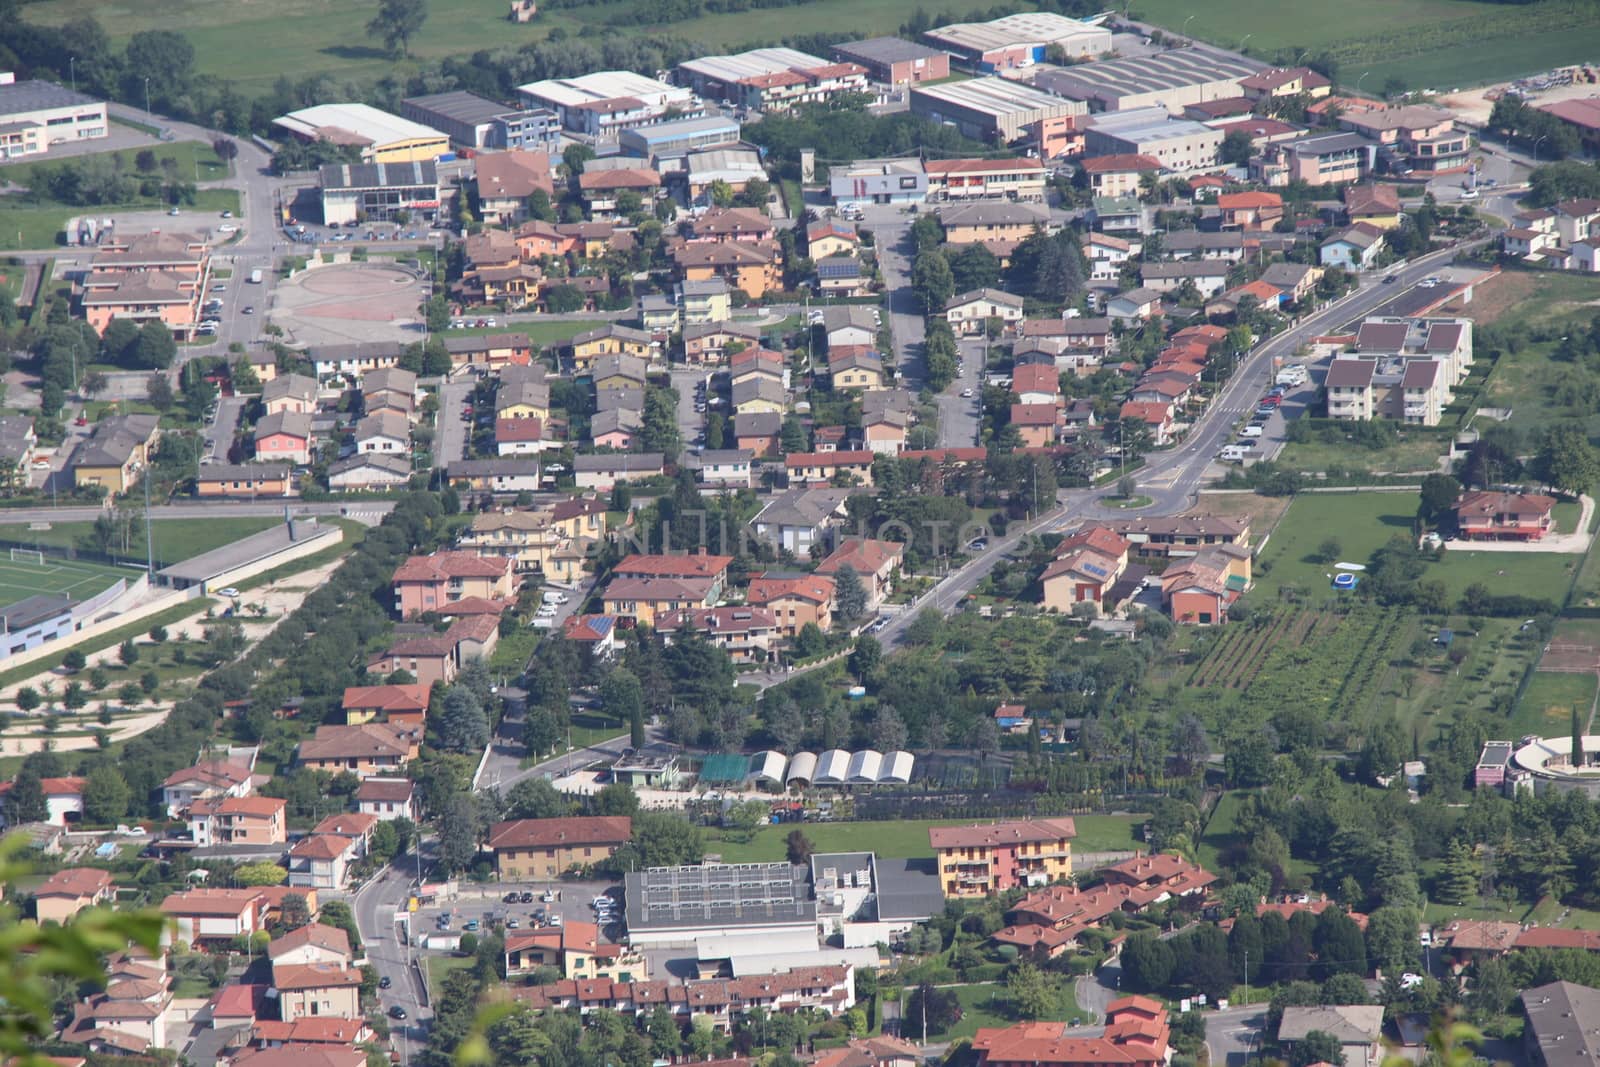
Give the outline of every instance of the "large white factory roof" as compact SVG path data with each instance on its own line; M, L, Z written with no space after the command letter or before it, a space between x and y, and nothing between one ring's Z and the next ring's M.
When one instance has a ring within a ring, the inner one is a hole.
M310 139L318 138L320 131L331 129L346 131L378 147L412 139L435 139L445 136L439 131L361 103L319 105L293 111L274 120L273 124Z
M1102 27L1050 12L1023 12L980 23L958 23L932 29L925 35L930 39L973 50L981 51L1027 45L1048 45L1086 35L1109 36L1109 31Z
M744 79L793 70L809 70L831 65L827 60L786 47L773 47L756 49L732 55L702 57L682 63L677 68L724 84L736 83Z
M630 97L659 106L675 102L685 102L691 98L689 91L628 71L602 71L565 79L551 79L520 86L518 92L557 107L574 107L599 101Z
M912 93L923 98L935 100L985 113L998 115L1031 113L1043 109L1085 110L1081 103L1038 90L1030 86L998 77L988 77L936 85L913 87Z

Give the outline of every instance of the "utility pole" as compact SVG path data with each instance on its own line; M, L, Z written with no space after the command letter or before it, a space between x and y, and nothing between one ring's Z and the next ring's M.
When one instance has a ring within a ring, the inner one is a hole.
M147 581L153 583L154 579L153 558L153 542L151 530L149 487L151 472L149 456L146 454L143 474L145 506L145 527L147 547Z
M1245 1004L1249 1005L1249 986L1248 977L1249 973L1248 962L1248 952L1246 948L1243 954L1243 976L1245 992Z

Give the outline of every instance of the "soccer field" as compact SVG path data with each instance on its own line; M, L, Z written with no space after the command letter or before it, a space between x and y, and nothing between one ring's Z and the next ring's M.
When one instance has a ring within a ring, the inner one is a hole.
M30 554L26 559L19 550L17 559L11 559L8 551L0 548L0 605L9 605L36 594L65 594L76 600L87 599L108 588L119 578L132 578L139 572L131 568L120 568L43 556L43 564Z

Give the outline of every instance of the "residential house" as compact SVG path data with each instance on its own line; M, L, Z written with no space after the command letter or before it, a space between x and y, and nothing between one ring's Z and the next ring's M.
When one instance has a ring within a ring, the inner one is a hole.
M537 491L540 487L540 470L538 460L530 457L503 457L488 459L452 461L447 468L447 476L452 484L479 491L495 493L516 493Z
M1171 1058L1167 1012L1158 1001L1132 995L1112 1001L1106 1008L1105 1025L1100 1037L1071 1037L1069 1024L1061 1022L1024 1022L1001 1028L979 1028L971 1043L978 1067L1163 1067Z
M841 525L847 518L845 502L851 494L849 489L803 488L796 487L773 497L751 521L751 526L758 537L798 557L809 554L813 545L822 543L829 531Z
M945 317L958 337L983 334L990 320L999 320L1002 330L1013 331L1023 318L1023 298L992 288L982 288L955 296L945 307Z
M818 575L798 575L763 573L752 578L746 593L746 604L771 611L781 635L794 639L806 625L814 625L823 632L830 632L836 587L833 579Z
M474 553L458 551L442 551L426 556L411 556L397 569L391 580L397 613L405 618L440 609L451 602L469 597L507 599L515 594L517 584L510 561L500 559L485 558Z
M260 889L201 888L169 894L160 905L160 911L175 924L174 937L192 946L201 941L231 942L241 936L249 936L264 928L265 896Z
M573 869L585 869L611 857L616 850L632 838L632 821L629 817L593 816L540 819L525 819L496 823L490 829L485 849L494 856L497 877L506 881L555 881Z
M1514 949L1523 929L1519 923L1491 920L1453 920L1444 931L1434 930L1435 944L1443 944L1458 965L1464 966L1479 960L1503 956Z
M497 418L495 422L495 441L497 454L502 457L513 456L536 456L546 450L559 449L562 442L545 438L545 422L539 418Z
M829 351L828 371L832 387L836 391L852 389L873 390L885 388L886 384L882 359L876 352L856 346Z
M343 692L342 707L346 724L355 725L374 721L395 722L414 727L422 726L430 704L430 692L427 687L418 683L347 686Z
M1002 703L996 707L993 716L996 725L1002 732L1014 735L1028 733L1033 721L1027 714L1025 704Z
M412 471L411 460L406 456L375 454L364 455L356 454L331 464L328 469L329 488L337 492L381 491L402 486L408 483Z
M872 486L872 464L875 454L869 450L840 450L831 452L793 453L785 456L785 465L790 485L830 484L838 477L852 479L854 484Z
M288 855L288 882L289 886L342 891L346 889L350 866L358 859L358 845L354 839L336 834L312 833L296 842L290 849Z
M1402 214L1398 188L1392 184L1371 182L1346 187L1343 192L1346 221L1351 224L1363 223L1382 230L1393 230L1399 226Z
M1227 609L1249 588L1251 581L1251 555L1247 548L1228 543L1206 548L1194 555L1172 564L1161 574L1162 599L1175 623L1204 625L1221 624L1227 622Z
M566 639L589 651L592 658L603 660L612 657L619 647L616 636L618 617L611 615L571 615L563 622L563 632Z
M664 456L660 453L641 453L629 455L582 455L575 457L573 464L577 488L608 492L618 483L662 477L665 473Z
M986 201L942 206L937 211L948 244L955 246L981 244L1005 264L1018 244L1034 233L1051 229L1049 212L1042 206L1024 203Z
M108 235L94 249L81 284L80 302L86 322L102 336L113 320L126 318L141 326L147 322L160 322L182 338L190 338L201 321L201 309L210 281L210 251L204 239L191 234L150 232L126 237Z
M1075 825L1071 818L1008 821L959 827L933 827L928 832L935 853L941 887L947 898L983 897L1019 887L1045 884L1072 876L1071 840L1075 835Z
M39 923L53 922L64 925L82 910L111 903L114 898L115 889L110 873L99 869L75 867L61 869L53 874L34 891L35 917Z
M733 383L730 394L734 412L741 415L763 412L780 414L786 409L787 393L781 382L765 376L747 376Z
M1145 287L1138 287L1115 294L1104 303L1109 320L1127 322L1152 320L1162 314L1161 292L1153 288Z
M754 457L752 451L747 449L709 449L683 457L685 464L695 470L702 485L714 487L739 488L751 488L754 484L752 465Z
M830 350L840 345L861 345L870 346L876 344L879 331L879 316L875 309L856 305L831 305L821 309L822 313L821 329L824 341L823 347Z
M1176 558L1194 555L1205 547L1216 545L1231 545L1248 548L1250 528L1249 518L1201 514L1173 516L1141 516L1122 519L1098 520L1085 524L1082 529L1105 528L1125 538L1132 544L1134 556L1141 558Z
M453 370L468 367L485 367L491 369L532 366L532 348L527 334L515 333L500 333L477 336L457 337L444 337L444 344L450 356Z
M928 202L1002 198L1014 201L1041 201L1045 200L1046 172L1043 163L1036 158L1008 158L1004 159L973 159L925 160L923 164L928 183Z
M709 591L712 598L719 598L726 588L729 567L735 561L733 556L713 555L700 551L687 554L631 554L617 563L611 572L614 579L638 579L671 578L707 581L711 583Z
M1137 154L1111 154L1082 159L1077 166L1087 177L1090 190L1095 197L1136 197L1141 194L1144 175L1157 175L1163 168L1161 162L1153 156Z
M620 214L620 205L625 195L632 194L647 205L654 199L661 184L661 175L648 167L621 167L606 169L587 168L576 178L579 194L590 218L599 220L612 218Z
M1146 263L1140 267L1140 282L1146 289L1163 294L1174 293L1190 282L1203 298L1214 296L1226 287L1232 265L1224 260L1201 259ZM1118 317L1113 311L1112 317Z
M1341 1049L1346 1067L1377 1067L1386 1056L1381 1044L1384 1013L1382 1005L1348 1005L1292 1006L1283 1010L1278 1032L1279 1045L1289 1049L1316 1031L1332 1036Z
M1311 99L1318 99L1328 96L1331 91L1331 81L1318 72L1306 67L1274 68L1258 72L1241 80L1240 85L1245 96L1251 100L1287 97L1303 95Z
M475 159L474 185L478 198L478 212L484 223L501 226L515 226L526 220L528 199L537 190L554 197L554 169L551 158L545 151L507 150L480 154Z
M1047 363L1032 363L1013 366L1011 392L1024 405L1056 404L1060 398L1060 379L1053 362Z
M99 486L112 496L127 492L144 468L160 436L159 417L155 415L131 414L103 418L96 423L90 435L72 454L74 484L78 487Z
M613 578L607 585L602 596L603 612L621 619L629 619L640 625L653 626L660 613L712 606L715 600L713 580L708 578L687 578L657 577L653 578Z
M731 293L727 281L718 277L700 281L685 281L678 284L676 294L676 302L681 311L681 320L684 325L700 326L727 321L732 313Z
M230 845L258 846L283 844L287 841L286 820L286 803L282 798L259 796L221 796L213 798L197 798L190 803L186 815L190 838L199 847Z
M603 355L628 355L647 360L652 356L652 337L646 332L614 324L608 324L575 335L569 343L569 355L574 366L581 371Z
M1084 219L1092 228L1101 232L1117 234L1131 238L1149 232L1150 226L1146 219L1144 204L1135 196L1115 197L1094 197Z
M270 941L267 947L267 957L273 966L281 964L288 966L319 964L347 966L354 961L348 934L343 929L318 923L311 923L296 928Z
M1385 245L1384 231L1366 222L1359 222L1325 239L1320 246L1320 263L1324 266L1338 266L1347 270L1358 271L1372 269Z
M887 408L862 414L861 441L870 452L895 456L905 449L912 415L899 409Z
M733 605L710 608L693 608L683 611L668 611L657 616L655 629L668 644L680 630L692 629L696 635L726 652L735 663L765 663L780 636L778 620L772 610L753 606Z
M733 345L748 347L760 346L761 334L759 328L725 321L684 326L682 333L682 338L686 362L693 364L716 363L726 359L728 348Z
M822 219L808 225L806 233L807 237L806 255L814 261L832 256L857 254L860 246L860 239L854 224L836 219Z
M1469 130L1457 129L1453 112L1444 108L1427 105L1404 105L1394 107L1348 108L1339 114L1338 121L1343 128L1366 136L1400 159L1399 169L1430 176L1464 172L1469 167L1472 139Z
M1491 491L1473 491L1462 494L1454 507L1458 536L1467 541L1538 541L1554 530L1553 511L1556 502L1553 497L1540 494Z
M782 1013L817 1012L838 1016L854 1007L855 966L847 964L803 968L731 979L715 978L681 983L665 980L631 983L607 979L565 980L545 986L514 986L512 998L536 1011L621 1014L624 1018L639 1018L660 1007L681 1024L695 1018L705 1018L714 1027L727 1031L742 1013L754 1008ZM705 1061L705 1067L745 1067L743 1061Z
M780 437L783 421L782 414L774 412L753 412L746 414L736 414L733 420L733 429L738 448L749 451L757 458L777 454L780 448Z
M1055 402L1047 403L1015 403L1010 406L1008 425L1016 430L1024 448L1045 448L1057 443L1060 429L1060 409Z
M818 292L824 297L857 297L870 295L870 285L860 260L853 255L835 255L814 261Z
M544 376L542 368L525 370L519 369L514 375L509 368L501 373L499 386L495 395L495 416L497 420L525 421L530 420L546 421L550 419L550 387Z
M1325 272L1319 267L1307 264L1288 262L1279 262L1268 265L1258 280L1281 291L1291 303L1300 304L1314 293L1316 285Z
M289 1024L305 1018L361 1019L362 1015L360 1000L361 973L359 969L339 963L288 964L274 961L272 965L272 987L277 991L280 1020Z
M1167 899L1203 895L1217 880L1215 875L1177 855L1165 852L1133 857L1101 869L1102 876L1107 885L1132 887L1154 895L1151 902L1159 903Z
M460 535L459 545L483 556L511 559L519 571L551 572L551 558L557 553L572 546L576 539L564 532L551 510L528 510L502 509L498 511L481 512L474 517L470 527Z
M1081 239L1082 251L1090 267L1090 281L1116 281L1129 261L1140 254L1143 249L1143 243L1109 234L1092 231L1083 235Z
M367 673L379 676L386 676L403 670L419 683L431 687L436 681L447 685L454 681L462 661L457 638L447 631L443 634L397 638L381 653L370 658L367 664Z
M1240 230L1208 231L1196 230L1184 230L1161 235L1159 255L1164 259L1175 260L1203 259L1233 263L1241 262L1245 254L1245 233Z
M367 777L359 786L354 796L359 811L385 821L405 818L415 822L420 818L420 809L416 796L414 783L408 778Z
M1045 608L1068 614L1079 603L1090 603L1098 610L1110 598L1112 589L1128 570L1131 542L1112 531L1091 526L1067 537L1057 546L1056 557L1041 574L1042 603Z
M256 460L265 462L276 460L303 466L311 462L312 436L312 421L310 415L292 412L281 412L265 416L257 422L254 433L254 453Z
M599 926L593 923L573 921L561 925L519 932L508 932L504 950L507 976L521 975L545 967L555 968L565 979L622 978L625 967L645 974L644 960L622 945L601 942Z
M361 382L363 412L368 415L391 412L408 420L415 418L417 407L417 377L415 373L398 367L377 369L363 376Z
M1593 1062L1600 1049L1600 990L1563 980L1527 989L1520 996L1523 1014L1527 1017L1522 1041L1524 1056L1531 1067L1576 1067Z
M1171 442L1176 427L1173 404L1165 402L1150 402L1129 400L1123 403L1118 411L1120 420L1143 422L1149 430L1152 443L1157 447L1162 447Z
M776 242L725 241L719 242L685 243L673 250L672 256L683 281L706 281L719 277L732 288L740 290L750 299L759 300L769 292L781 288L781 258Z
M357 423L353 434L358 455L378 454L408 456L411 448L410 421L404 417L389 410L378 413L366 415Z
M354 726L324 725L318 727L313 738L300 742L295 759L302 766L335 774L348 770L360 777L395 777L397 772L417 756L419 748L419 734L413 729L396 724L373 722Z
M266 414L277 414L281 412L292 412L309 415L315 412L317 397L317 384L314 378L292 373L274 378L263 385L260 399Z
M244 464L203 464L196 478L196 496L203 498L226 498L255 499L298 495L288 465L248 463Z
M768 241L776 239L776 230L773 222L763 211L749 208L718 208L710 209L698 216L685 219L680 225L680 231L686 241L693 243L724 243L732 241Z
M247 796L252 793L255 781L253 768L257 749L238 750L241 758L234 759L232 751L227 758L206 759L189 768L174 772L165 779L162 788L162 800L168 815L174 817L184 813L195 800Z
M601 355L591 363L589 369L592 382L597 391L620 389L643 389L647 382L647 363L644 359L624 353Z
M1220 212L1222 228L1258 232L1271 230L1284 216L1283 198L1277 193L1259 191L1232 192L1217 196L1216 205Z

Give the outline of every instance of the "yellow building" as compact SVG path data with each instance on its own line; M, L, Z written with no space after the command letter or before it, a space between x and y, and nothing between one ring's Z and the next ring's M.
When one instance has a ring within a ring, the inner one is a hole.
M649 334L632 328L609 324L574 336L570 344L571 359L576 368L584 369L601 357L609 355L626 355L648 360L652 353L652 339Z
M491 829L486 847L495 857L497 874L503 881L555 880L574 868L588 867L608 858L631 837L632 825L629 817L598 816L515 820L495 824Z
M273 120L274 126L305 142L322 141L359 148L363 163L402 163L431 161L449 151L449 139L445 134L423 125L360 103L319 105L294 111Z
M111 495L123 494L132 486L147 463L149 454L159 437L159 421L157 416L136 414L105 418L98 423L90 437L73 455L73 471L75 486L101 486Z
M1069 878L1072 873L1071 840L1075 835L1075 824L1070 817L1013 821L960 827L935 827L929 829L930 841L936 854L941 888L947 898L981 897L1020 887L1038 886Z

